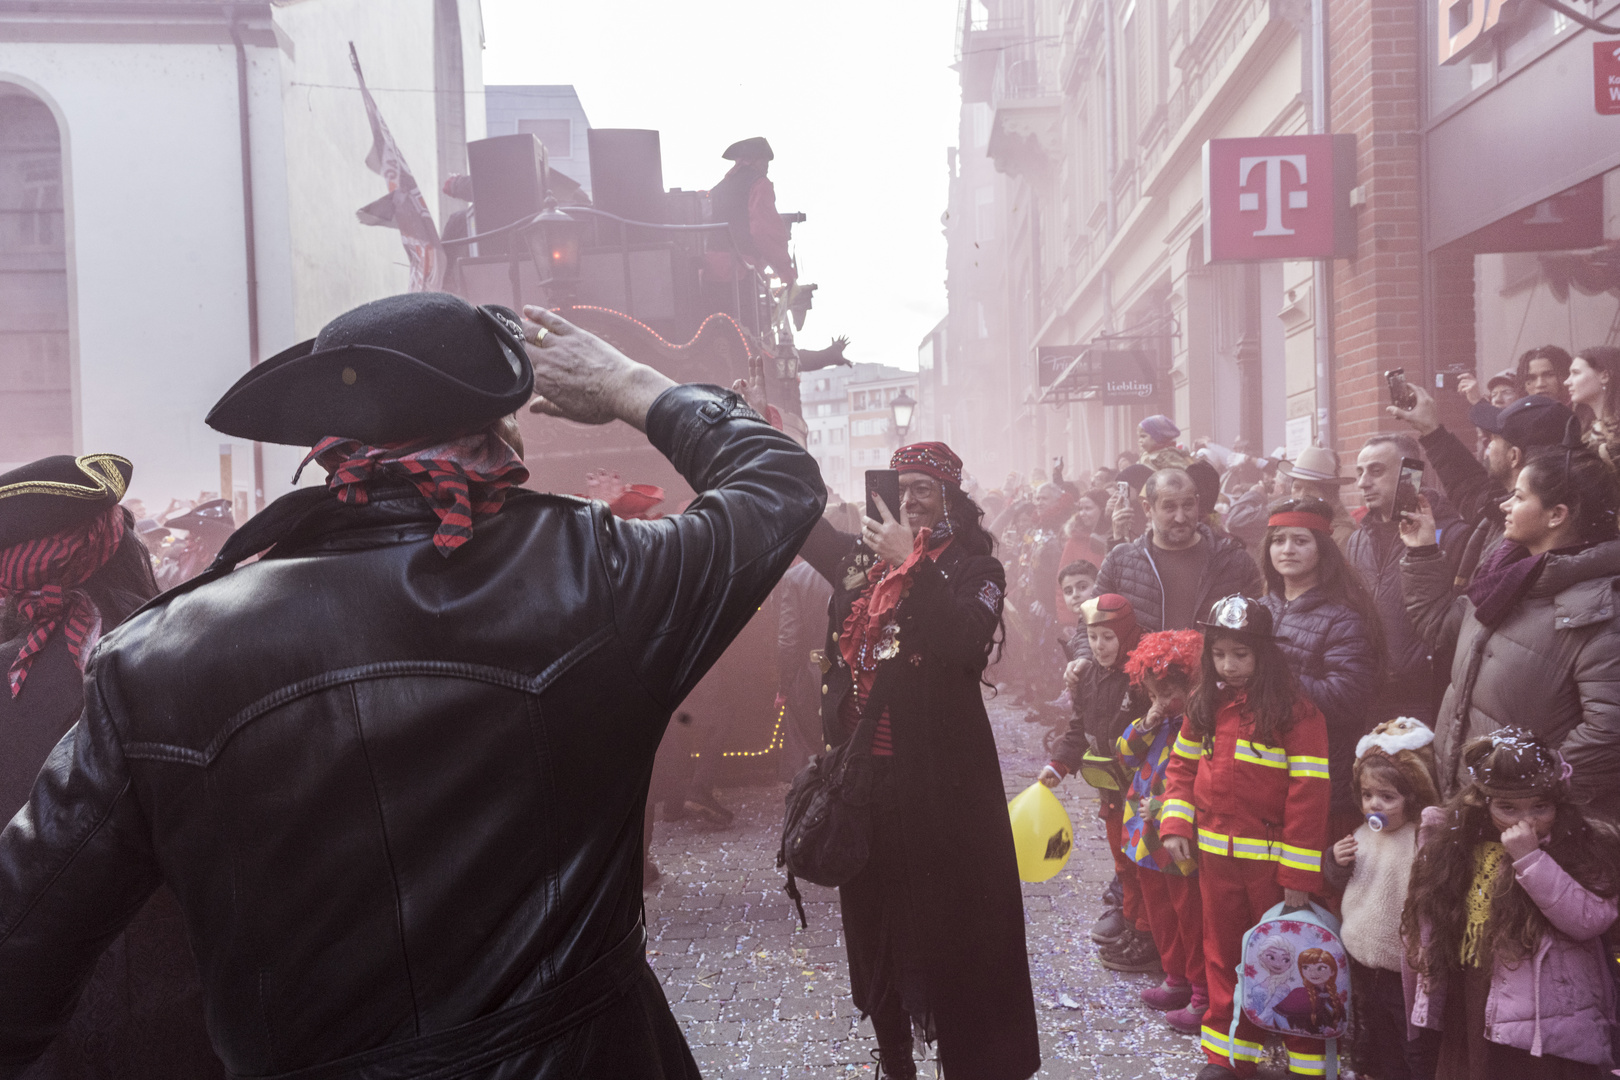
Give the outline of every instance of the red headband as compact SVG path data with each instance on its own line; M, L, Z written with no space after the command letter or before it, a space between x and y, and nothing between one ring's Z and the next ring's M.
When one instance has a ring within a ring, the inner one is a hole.
M944 443L935 441L910 444L895 451L891 459L890 468L901 472L910 471L921 472L938 480L961 486L963 461Z
M1301 527L1325 534L1332 534L1332 524L1330 520L1316 514L1297 510L1272 514L1268 519L1267 528L1286 527Z

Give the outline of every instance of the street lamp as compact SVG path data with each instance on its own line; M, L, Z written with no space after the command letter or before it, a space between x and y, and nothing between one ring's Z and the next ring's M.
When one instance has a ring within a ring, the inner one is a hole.
M903 440L912 422L917 402L902 389L891 401L891 409L893 422L898 436Z
M566 287L577 283L580 273L580 244L581 222L557 208L555 197L547 196L543 211L524 232L524 239L528 246L537 271L555 285Z

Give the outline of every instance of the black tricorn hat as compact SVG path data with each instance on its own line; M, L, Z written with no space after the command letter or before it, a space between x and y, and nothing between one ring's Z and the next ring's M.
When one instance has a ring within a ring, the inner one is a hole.
M1286 640L1273 635L1274 622L1270 610L1258 600L1238 594L1233 594L1216 601L1210 610L1208 620L1198 622L1199 628L1206 632L1221 632L1234 634L1257 640Z
M202 530L209 530L229 532L234 531L236 524L230 500L221 498L200 503L184 513L168 519L163 523L165 527L181 529L189 531Z
M247 372L213 407L205 421L217 431L247 439L305 447L329 436L351 438L374 445L465 433L518 410L531 398L534 373L523 344L521 323L513 311L493 304L476 307L448 293L424 292L394 296L364 304L329 322L314 339L289 348Z
M722 154L723 159L732 161L747 160L774 160L774 153L765 137L751 137L731 144Z
M122 501L134 469L130 461L114 454L90 454L79 457L60 455L40 459L0 475L0 549L61 532L86 522Z

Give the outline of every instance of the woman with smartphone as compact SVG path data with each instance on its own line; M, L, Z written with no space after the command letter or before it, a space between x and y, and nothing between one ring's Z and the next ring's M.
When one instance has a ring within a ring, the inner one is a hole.
M896 450L889 470L868 472L869 512L857 537L820 523L800 553L834 587L821 690L824 736L831 746L858 736L868 742L877 788L871 804L871 853L865 867L839 891L854 1003L874 1023L880 1077L913 1078L912 1031L937 1044L939 1061L950 1080L1022 1080L1037 1071L1040 1057L1025 941L1023 903L999 762L979 685L1000 633L1005 577L979 508L961 488L962 462L944 443L927 441Z
M1451 795L1468 779L1460 758L1466 742L1506 726L1521 726L1563 755L1573 769L1572 785L1595 809L1613 816L1620 806L1620 625L1613 617L1613 591L1620 586L1620 533L1616 524L1620 485L1610 468L1589 450L1547 447L1532 454L1501 507L1505 516L1504 540L1483 560L1463 595L1453 600L1452 568L1436 546L1433 512L1427 497L1420 497L1418 509L1405 515L1399 531L1407 550L1401 566L1407 607L1438 654L1452 654L1451 679L1436 723L1436 763L1444 795Z

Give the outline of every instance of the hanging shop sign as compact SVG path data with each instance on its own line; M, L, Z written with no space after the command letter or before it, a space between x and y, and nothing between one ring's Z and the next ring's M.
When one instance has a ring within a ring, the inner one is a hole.
M1356 177L1355 135L1300 135L1210 140L1204 146L1205 262L1266 261L1354 257L1356 224L1349 198Z
M1154 399L1158 392L1152 351L1077 345L1037 347L1037 370L1042 402L1056 404L1075 401L1096 401L1105 405L1133 405Z
M1609 39L1593 42L1594 58L1594 83L1596 112L1601 115L1620 115L1620 40Z

